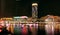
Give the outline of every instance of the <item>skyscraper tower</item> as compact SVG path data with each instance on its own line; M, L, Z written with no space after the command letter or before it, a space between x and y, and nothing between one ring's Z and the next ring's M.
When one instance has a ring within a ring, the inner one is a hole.
M38 3L32 3L32 18L37 18L38 16Z

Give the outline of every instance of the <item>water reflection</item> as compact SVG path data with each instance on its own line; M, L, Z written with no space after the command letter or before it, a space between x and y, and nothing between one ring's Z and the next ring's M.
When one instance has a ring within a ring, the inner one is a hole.
M14 23L8 24L7 24L4 26L0 24L0 34L2 35L6 34L5 35L11 34L9 35L60 35L60 23L55 23L54 21L54 24L50 23L44 23L46 22L40 23L42 22L38 23L34 23L36 24L32 23L27 24L23 23L16 23L12 24Z
M60 24L55 22L53 23L55 24L50 24L53 22L49 22L51 23L49 24L50 23L46 24L43 22L44 23L39 23L39 32L38 33L42 35L56 35L60 35ZM43 33L44 33L45 34L43 34Z

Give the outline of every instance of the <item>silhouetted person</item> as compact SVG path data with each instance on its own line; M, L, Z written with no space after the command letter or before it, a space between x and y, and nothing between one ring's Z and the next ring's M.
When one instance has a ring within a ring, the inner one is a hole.
M32 33L30 29L30 26L28 24L28 35L32 35Z
M2 33L1 31L2 35L4 35L13 34L7 30L6 27L3 27L2 29Z

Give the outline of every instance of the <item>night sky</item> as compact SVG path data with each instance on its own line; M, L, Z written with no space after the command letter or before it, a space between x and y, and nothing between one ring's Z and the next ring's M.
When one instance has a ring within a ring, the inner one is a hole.
M37 2L39 4L38 7L38 17L40 17L44 16L48 14L56 15L60 16L60 2L58 0L54 1L56 0L16 0L18 1L14 0L6 0L2 3L0 4L4 4L0 6L1 8L0 9L1 13L0 11L0 17L7 17L18 16L22 16L23 15L31 17L32 13L32 5L30 5L34 2ZM2 2L2 1L1 0L1 2Z
M47 15L47 14L56 15L60 16L60 1L56 0L39 0L39 4L38 9L39 13L39 17Z

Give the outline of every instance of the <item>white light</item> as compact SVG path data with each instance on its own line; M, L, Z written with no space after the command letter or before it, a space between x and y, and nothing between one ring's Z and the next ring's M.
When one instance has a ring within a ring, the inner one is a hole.
M8 21L5 21L5 23L8 23Z
M13 18L29 18L26 16L19 16L21 17L18 16Z
M9 24L6 24L6 26L9 26Z
M38 5L37 3L33 3L32 6L37 6L35 5L39 6Z
M29 18L26 16L22 16L19 18Z
M46 15L49 16L51 15Z
M50 20L46 19L45 22L46 20L46 22Z
M19 17L13 17L16 18L21 18Z

